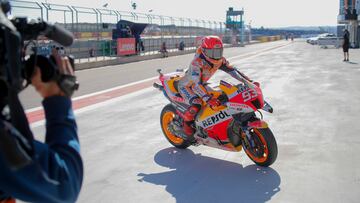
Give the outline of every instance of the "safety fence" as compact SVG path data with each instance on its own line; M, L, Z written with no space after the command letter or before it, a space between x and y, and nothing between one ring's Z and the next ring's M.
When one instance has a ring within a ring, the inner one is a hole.
M11 0L12 16L26 16L33 19L39 18L49 22L59 24L72 32L75 36L75 40L72 46L64 48L66 53L74 55L78 62L102 59L118 56L117 52L118 48L118 41L112 39L113 31L116 27L117 22L124 20L136 23L143 23L148 25L140 36L142 42L136 44L136 55L143 55L158 54L164 42L168 52L187 50L195 48L202 35L217 35L223 38L224 43L238 43L242 37L238 34L234 34L226 28L224 22L175 17L115 10L100 8L90 8L75 6L15 0ZM40 51L48 52L54 43L45 39L38 40ZM242 39L249 40L249 32L245 32L247 36Z

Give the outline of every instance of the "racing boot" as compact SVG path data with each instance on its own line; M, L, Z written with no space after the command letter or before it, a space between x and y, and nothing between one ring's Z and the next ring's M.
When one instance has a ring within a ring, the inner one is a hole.
M191 142L195 142L195 140L194 136L195 130L193 126L196 114L199 112L200 108L194 105L193 105L185 112L184 117L184 121L183 128L185 135L186 133L187 139Z
M189 139L188 138L187 134L185 134L184 129L183 119L179 120L178 116L176 115L173 121L172 120L170 124L169 122L168 130L173 134L176 136L185 140Z

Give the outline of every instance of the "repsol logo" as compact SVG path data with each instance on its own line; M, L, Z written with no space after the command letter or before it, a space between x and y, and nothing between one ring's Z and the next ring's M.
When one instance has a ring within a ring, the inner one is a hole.
M220 111L219 113L213 116L207 118L202 121L202 124L204 128L211 126L221 121L228 119L228 118L232 116L230 115L226 112L224 111Z

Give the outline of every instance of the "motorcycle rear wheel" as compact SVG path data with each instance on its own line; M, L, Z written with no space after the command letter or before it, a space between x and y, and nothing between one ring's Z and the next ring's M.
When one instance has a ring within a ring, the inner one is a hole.
M176 109L170 104L167 104L163 109L161 113L160 120L161 127L164 135L169 142L174 146L178 148L184 149L190 146L190 143L187 141L183 139L178 137L171 133L169 129L169 125L171 122L175 117L176 113Z
M245 134L243 132L243 142L242 142L244 150L248 157L257 165L267 167L274 163L277 157L278 151L277 144L273 134L269 128L265 128L261 129L254 129L250 132L255 145L254 147L251 147L249 143L244 140L247 139Z

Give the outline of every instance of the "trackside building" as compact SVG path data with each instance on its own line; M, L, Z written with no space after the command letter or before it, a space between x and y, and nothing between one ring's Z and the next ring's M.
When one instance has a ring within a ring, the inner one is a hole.
M349 30L350 34L350 42L352 47L354 47L359 48L360 36L360 28L359 23L360 16L359 18L360 10L360 0L340 0L340 5L339 9L338 22L339 26L338 27L338 35L342 36L342 32L343 28L347 28Z

